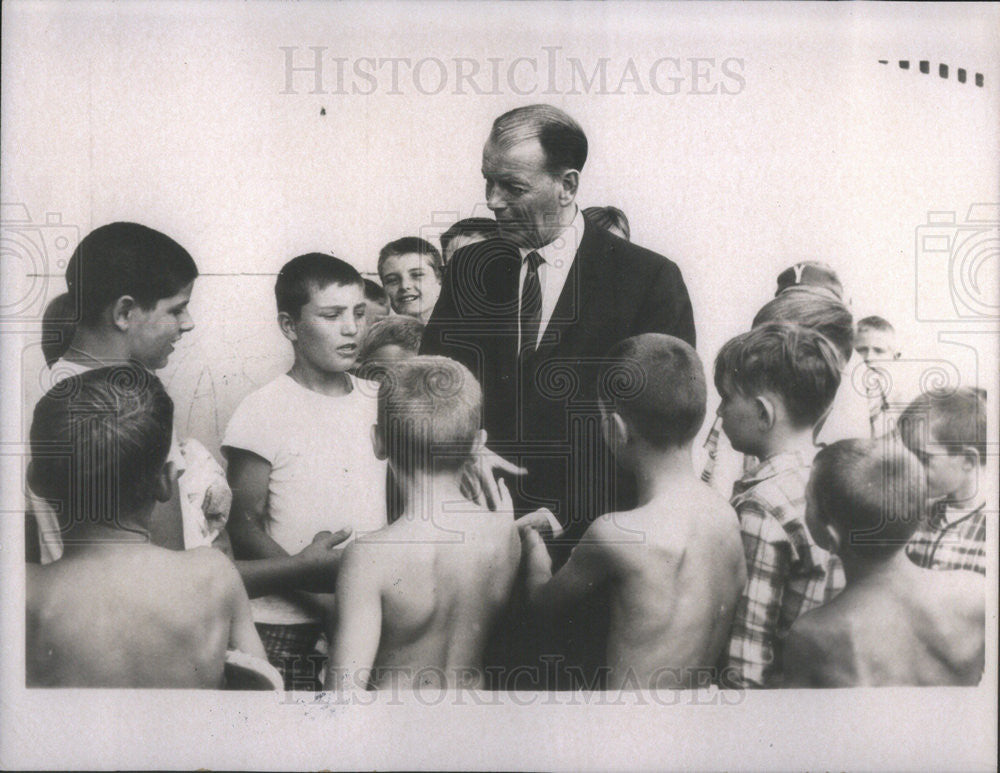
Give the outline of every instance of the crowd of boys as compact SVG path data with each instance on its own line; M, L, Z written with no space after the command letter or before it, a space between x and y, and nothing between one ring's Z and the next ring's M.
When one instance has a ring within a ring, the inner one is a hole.
M197 270L178 244L136 224L111 224L91 233L72 258L66 281L84 306L63 350L54 354L51 387L34 408L28 481L27 678L29 686L222 687L246 661L289 690L358 690L431 685L503 689L566 686L592 689L977 684L983 673L987 510L985 499L986 393L972 386L919 395L899 410L888 394L853 389L853 368L876 368L899 357L892 326L876 316L854 323L834 271L820 263L799 263L779 275L777 295L714 357L714 385L721 399L704 472L692 463L692 444L705 422L706 370L691 344L662 332L629 336L609 349L597 371L601 440L637 484L632 506L603 513L587 526L564 561L550 546L562 528L549 511L516 512L507 480L478 474L474 460L485 452L484 393L472 371L450 358L418 355L451 255L472 243L498 238L495 222L477 219L458 223L441 237L442 250L416 236L387 243L378 257L378 284L331 254L309 253L286 262L275 283L279 327L295 355L291 369L246 397L228 422L222 445L231 504L211 475L191 499L220 529L183 528L205 539L170 543L161 524L180 515L161 504L177 499L181 457L172 428L173 403L154 374L192 323L186 309ZM577 663L552 631L587 608L603 609L599 662ZM177 257L175 268L121 270L137 251L119 250L115 264L99 265L100 250L115 252L115 239ZM718 457L728 454L743 466L727 501L714 487ZM628 222L619 209L585 210L591 224L629 236ZM571 678L528 674L541 653ZM88 274L110 277L101 290L73 285Z

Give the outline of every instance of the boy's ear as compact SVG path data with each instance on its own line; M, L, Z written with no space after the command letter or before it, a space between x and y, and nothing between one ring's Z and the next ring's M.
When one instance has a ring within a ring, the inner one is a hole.
M773 427L777 418L777 411L774 403L768 396L760 395L754 398L758 413L758 418L764 425L767 430Z
M111 321L114 326L123 332L128 330L131 324L131 313L136 309L137 305L135 300L132 296L126 295L118 298L111 307Z
M617 411L609 411L602 409L603 418L602 425L601 424L605 442L613 452L618 452L628 444L630 437L630 431L628 425Z
M379 461L383 461L387 459L386 445L384 433L377 423L371 426L371 434L370 434L373 450L376 457Z
M830 550L828 551L839 555L843 544L843 540L839 531L834 526L829 523L824 523L823 527L830 542Z
M161 503L168 502L171 498L173 491L173 484L177 477L174 462L166 462L162 467L155 477L153 483L153 496L156 501Z
M961 450L964 464L968 469L977 469L983 461L980 456L979 451L975 448L971 446L963 446Z
M288 312L280 311L277 318L280 330L286 339L292 342L297 341L296 321Z

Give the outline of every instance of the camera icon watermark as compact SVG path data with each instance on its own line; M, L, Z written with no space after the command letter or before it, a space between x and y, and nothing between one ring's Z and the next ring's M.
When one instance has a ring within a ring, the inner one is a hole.
M2 203L0 207L0 258L4 279L0 291L0 321L40 321L44 313L50 276L62 274L80 238L78 226L63 224L61 212L47 212L44 221L34 222L26 206L20 203Z
M970 206L964 221L959 222L954 211L929 212L927 223L916 227L916 316L918 320L935 322L1000 320L1000 203L978 203Z

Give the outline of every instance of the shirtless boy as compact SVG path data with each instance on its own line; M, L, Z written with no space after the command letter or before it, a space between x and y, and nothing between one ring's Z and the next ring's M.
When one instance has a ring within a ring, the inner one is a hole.
M266 656L251 619L248 599L237 570L223 553L206 546L179 553L149 544L149 523L154 504L170 497L175 472L166 460L171 440L173 405L156 376L136 365L95 369L64 380L41 399L35 408L31 432L32 460L28 475L32 490L66 513L72 525L61 560L50 564L26 566L27 686L146 688L150 687L221 688L227 649L237 649L261 659Z
M844 440L825 448L815 458L807 496L807 523L818 544L836 551L843 562L847 587L830 602L800 616L791 628L785 648L786 686L833 687L899 685L976 685L984 669L985 579L971 570L943 572L917 567L902 550L917 528L925 500L923 477L918 460L905 450L886 441Z
M639 483L639 507L629 512L606 514L593 523L560 571L552 577L550 556L536 533L527 533L527 581L532 602L542 613L571 608L593 593L609 590L611 615L606 658L608 689L635 688L647 689L701 687L727 644L733 614L747 578L737 515L726 501L700 480L691 463L691 443L706 416L706 383L702 364L693 348L679 339L661 334L644 334L621 342L610 351L601 375L604 437L624 467L633 471Z
M501 504L496 513L466 500L460 489L462 466L485 444L485 432L481 430L481 389L467 368L442 357L417 357L392 367L379 387L377 423L371 434L377 457L387 460L403 491L403 514L387 528L359 539L345 551L337 581L337 615L330 634L332 645L325 685L327 689L444 686L480 687L483 683L482 654L497 619L506 606L520 561L520 543L508 492L500 482Z

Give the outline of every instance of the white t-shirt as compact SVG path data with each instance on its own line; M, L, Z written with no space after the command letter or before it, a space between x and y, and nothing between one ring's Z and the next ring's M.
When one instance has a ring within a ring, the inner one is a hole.
M35 516L38 528L41 564L48 564L61 558L63 551L63 544L59 521L55 512L47 502L26 487L26 503L28 511ZM182 496L181 501L182 516L184 523L185 549L207 545L211 545L215 535L207 536L207 531L201 527L205 520L204 514L198 507L186 506L187 499ZM60 358L42 375L42 385L46 393L61 380L90 371L94 367ZM186 464L176 438L176 433L172 431L167 461L173 463L178 474L184 473ZM193 535L206 534L205 538L197 538Z
M377 384L350 376L352 390L347 395L332 397L309 390L284 374L245 398L229 421L222 444L224 453L231 449L250 451L270 463L267 534L291 555L305 549L318 531L335 531L348 526L353 527L355 536L378 530L386 525L386 464L375 457L370 440L370 430L376 419ZM256 622L286 625L318 621L317 617L294 599L273 595L251 600Z

